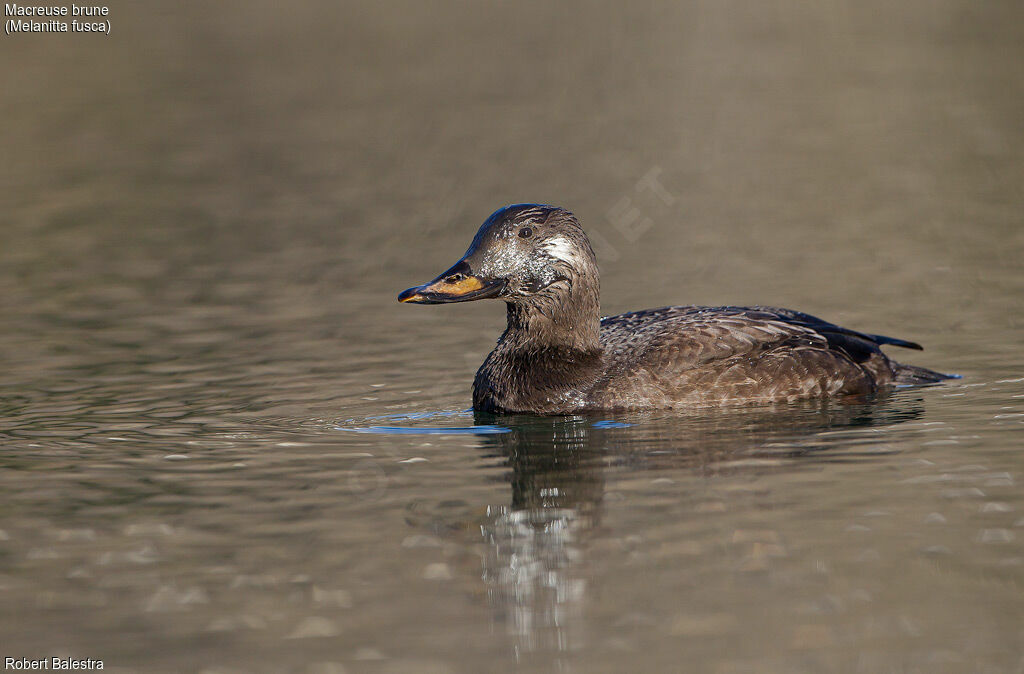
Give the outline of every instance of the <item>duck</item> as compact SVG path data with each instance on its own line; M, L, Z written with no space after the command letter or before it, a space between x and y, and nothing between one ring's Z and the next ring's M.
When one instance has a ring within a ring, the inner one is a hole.
M932 384L954 376L899 363L882 353L882 345L922 350L918 343L847 329L800 311L766 306L669 306L601 317L600 280L596 255L576 215L560 206L523 203L498 208L480 227L463 257L433 280L404 290L397 296L400 303L429 305L495 299L506 302L508 325L473 379L473 411L495 414L567 415L600 412L682 409L765 403L782 403L875 393L900 386Z

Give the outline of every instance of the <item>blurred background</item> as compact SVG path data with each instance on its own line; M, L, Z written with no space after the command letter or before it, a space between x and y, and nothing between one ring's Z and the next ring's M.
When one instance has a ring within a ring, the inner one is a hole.
M332 2L112 2L110 34L19 34L0 37L0 656L102 658L113 671L475 672L482 671L1020 671L1024 623L1020 426L1024 418L1024 153L1024 7L1018 1L514 3ZM963 381L862 408L689 419L611 419L611 429L584 419L480 421L468 416L470 379L505 324L496 302L426 308L397 305L395 294L448 268L492 210L522 200L558 204L576 212L593 239L601 264L605 314L668 304L769 304L799 309L854 328L920 341L927 350L900 359L966 376Z

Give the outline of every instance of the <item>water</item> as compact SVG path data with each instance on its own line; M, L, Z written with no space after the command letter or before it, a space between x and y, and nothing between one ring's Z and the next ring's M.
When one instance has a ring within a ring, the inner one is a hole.
M1024 227L1024 75L1017 3L942 2L619 5L445 6L314 3L288 9L272 4L111 4L112 36L19 35L1 41L0 220L0 657L100 657L110 672L679 672L1018 672L1024 664L1024 435ZM470 378L502 328L504 309L493 302L428 308L397 305L396 291L433 277L460 256L480 221L498 205L527 199L570 206L596 238L606 313L674 303L768 303L805 310L852 327L923 342L925 353L899 352L906 361L964 375L961 381L864 400L768 409L562 418L476 417L468 411Z

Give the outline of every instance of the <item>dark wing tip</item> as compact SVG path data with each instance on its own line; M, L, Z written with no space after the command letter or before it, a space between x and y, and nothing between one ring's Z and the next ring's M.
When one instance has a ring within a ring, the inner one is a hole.
M878 345L892 345L915 350L923 351L925 349L921 345L915 342L879 335L872 335L870 336Z

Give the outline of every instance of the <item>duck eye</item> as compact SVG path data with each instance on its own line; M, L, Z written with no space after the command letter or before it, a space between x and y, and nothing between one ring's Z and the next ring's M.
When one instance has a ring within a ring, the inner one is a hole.
M445 282L450 284L457 283L465 279L465 275L461 273L456 273L451 275L450 275L444 279Z
M528 227L524 227L518 231L518 236L522 238L528 238L532 236L533 232L532 228Z

